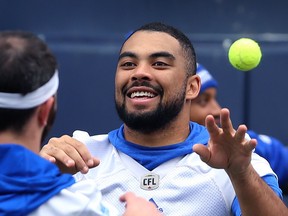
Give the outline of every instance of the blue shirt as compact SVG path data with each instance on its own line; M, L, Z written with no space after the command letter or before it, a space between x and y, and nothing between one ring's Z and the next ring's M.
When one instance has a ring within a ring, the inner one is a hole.
M280 187L285 188L283 187L288 186L288 147L284 145L281 141L273 137L256 133L256 132L250 130L246 133L248 133L250 137L256 139L257 141L257 145L255 151L258 154L267 160L269 163L274 172L277 174Z
M75 183L74 178L68 174L61 174L57 166L46 160L20 145L12 144L1 144L0 147L0 192L0 215L5 215L22 216L30 213L53 196L60 192L62 189L66 188Z

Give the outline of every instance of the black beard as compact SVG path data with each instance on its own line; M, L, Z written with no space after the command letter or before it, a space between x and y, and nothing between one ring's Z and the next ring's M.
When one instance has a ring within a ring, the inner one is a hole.
M125 100L122 105L115 101L116 109L119 116L122 121L130 128L139 132L147 134L151 133L165 129L167 125L175 119L182 109L185 99L185 87L179 96L178 95L165 105L160 102L156 110L150 112L134 114L135 113L128 113L125 104Z

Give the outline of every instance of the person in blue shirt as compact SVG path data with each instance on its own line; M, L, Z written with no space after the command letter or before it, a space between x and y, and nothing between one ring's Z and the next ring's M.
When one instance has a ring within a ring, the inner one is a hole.
M119 215L118 210L113 206L105 202L102 198L101 192L95 183L89 180L76 183L74 177L69 174L62 174L57 166L39 156L40 145L53 123L56 111L56 96L59 84L59 78L56 59L44 41L31 32L21 31L0 31L0 156L0 215L24 216L29 215L33 216L40 215L50 216L59 215L91 215L100 216ZM126 207L125 215L160 215L154 204L134 195L130 192L121 195L120 200ZM118 200L119 196L114 198Z
M247 132L251 138L257 139L257 145L254 151L266 159L270 164L272 168L278 177L279 184L284 194L288 194L288 147L285 145L278 139L274 137L258 133L248 128ZM198 63L197 66L197 73L201 79L201 86L200 93L197 98L193 100L191 104L191 108L190 119L204 126L206 116L210 114L219 122L220 113L221 107L217 100L217 96L218 82L209 72L203 65Z

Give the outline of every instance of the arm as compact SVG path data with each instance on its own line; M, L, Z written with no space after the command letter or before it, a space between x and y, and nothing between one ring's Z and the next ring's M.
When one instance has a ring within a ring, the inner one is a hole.
M43 146L40 152L40 156L56 164L63 173L69 173L74 174L79 171L84 174L88 172L89 168L92 168L98 166L100 162L97 158L93 157L92 156L89 151L84 144L77 140L67 135L65 135L59 138L51 138L47 144Z
M251 157L253 149L256 147L257 142L255 139L247 140L244 138L247 131L246 126L240 125L236 132L233 128L228 109L221 109L221 122L222 128L218 127L215 122L213 116L209 115L206 119L206 126L210 134L210 139L207 147L203 145L194 145L193 150L200 155L201 159L211 167L224 169L230 178L240 204L241 210L243 215L287 215L288 211L286 207L282 201L273 191L261 178L251 165Z

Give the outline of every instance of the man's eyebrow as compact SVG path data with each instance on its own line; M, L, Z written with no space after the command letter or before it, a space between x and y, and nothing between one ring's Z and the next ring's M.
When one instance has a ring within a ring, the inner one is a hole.
M160 57L169 58L175 60L176 59L175 56L168 52L162 51L164 52L157 52L150 55L150 58L156 58Z
M118 58L118 61L123 58L126 57L136 58L137 57L135 53L131 52L124 52L120 54Z
M176 59L175 56L168 52L163 51L161 52L152 53L149 57L152 58L157 58L162 57L171 59L175 60ZM137 55L135 53L131 52L124 52L120 54L118 58L118 61L123 58L128 57L133 58L137 58Z

